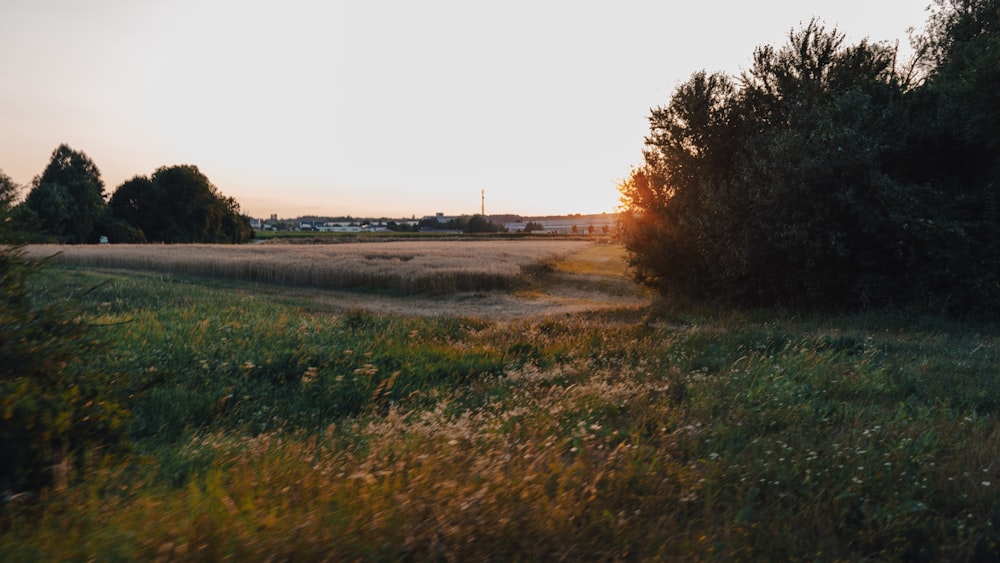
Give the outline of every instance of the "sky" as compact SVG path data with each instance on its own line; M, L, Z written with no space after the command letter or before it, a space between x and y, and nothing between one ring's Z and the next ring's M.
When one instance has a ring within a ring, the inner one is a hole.
M901 54L908 56L908 29L924 27L929 0L773 0L551 1L256 0L5 0L0 8L0 169L23 187L43 171L56 147L63 143L88 155L100 169L108 195L129 178L175 164L195 164L224 195L237 199L244 213L254 217L315 215L395 218L479 213L484 189L486 214L511 213L529 216L616 211L619 196L616 186L641 159L650 108L666 105L675 89L700 69L737 75L749 66L755 46L784 44L790 32L816 16L855 43L863 39L899 43Z

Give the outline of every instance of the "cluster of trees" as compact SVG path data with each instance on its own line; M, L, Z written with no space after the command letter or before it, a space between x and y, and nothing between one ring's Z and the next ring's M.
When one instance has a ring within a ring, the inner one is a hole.
M666 294L752 304L846 306L929 303L955 310L1000 310L1000 200L1000 0L938 0L924 32L912 38L917 54L908 65L899 65L893 46L865 41L847 46L841 33L825 30L816 20L791 34L787 46L757 48L750 68L739 77L699 72L677 88L667 105L652 110L643 163L622 184L622 232L637 278Z
M105 236L110 242L217 243L243 243L253 237L249 219L241 214L239 206L233 198L223 196L196 166L180 165L159 168L150 177L138 176L125 182L107 199L103 181L96 165L83 153L63 144L56 149L43 173L35 178L24 201L11 210L10 221L32 240L68 243L95 243Z

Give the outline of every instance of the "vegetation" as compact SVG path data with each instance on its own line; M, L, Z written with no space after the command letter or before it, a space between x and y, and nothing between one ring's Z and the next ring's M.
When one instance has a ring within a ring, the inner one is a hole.
M496 224L486 217L482 215L477 214L470 217L465 227L464 232L469 233L489 233L500 232L504 230L504 226Z
M92 336L90 326L74 314L72 306L63 299L41 300L33 288L39 277L40 265L25 258L21 246L9 244L0 245L0 414L0 459L0 491L32 491L51 484L65 489L73 467L72 460L82 464L86 456L120 442L119 425L125 413L116 402L108 398L107 391L115 382L112 372L91 371L80 362L80 358L96 354L99 341ZM9 213L16 195L16 186L0 171L0 240L11 240Z
M117 243L155 242L176 243L243 243L254 237L249 219L242 215L236 201L221 194L194 165L182 165L158 168L150 179L139 175L119 186L108 203L98 168L86 155L63 144L54 151L49 164L41 176L35 178L24 202L10 212L12 226L7 229L8 234L15 229L29 234L32 241L77 244L105 241Z
M0 559L465 559L932 559L992 559L1000 556L997 397L1000 334L993 325L961 325L934 319L884 315L810 316L680 305L504 323L482 319L390 317L351 311L333 315L248 285L208 286L182 278L55 269L38 287L42 301L70 293L80 295L83 318L116 344L105 353L80 356L81 370L121 374L111 392L132 411L126 427L133 451L88 459L66 490L44 492L35 503L9 502L0 507Z
M86 155L63 144L54 151L48 165L41 175L33 180L31 189L24 204L24 220L35 223L35 230L42 232L59 242L72 243L96 243L99 235L95 230L104 211L105 203L104 183L96 166Z
M246 243L253 235L248 219L240 215L239 206L234 199L223 197L198 168L190 165L157 168L150 178L138 176L122 184L111 197L109 208L114 215L122 218L137 230L137 242L198 243Z
M393 316L316 307L256 282L439 292L498 288L530 271L548 284L591 275L621 291L622 249L611 245L558 260L581 244L568 241L477 241L364 245L260 247L30 247L34 260L60 249L63 263L38 274L7 219L17 187L0 173L0 241L0 285L0 560L357 560L793 560L1000 560L1000 330L993 324L874 307L879 304L936 302L943 310L997 310L996 172L996 0L957 0L940 6L920 44L925 63L901 73L883 45L843 46L842 37L811 22L784 49L760 48L743 81L701 72L679 88L668 106L654 110L645 163L623 185L626 254L641 279L675 298L648 306L502 322L485 318ZM190 182L210 186L194 167L173 167L132 181L120 200L138 234L154 190L182 194ZM58 151L59 173L32 188L58 202L97 176L78 153ZM741 304L870 305L868 312L810 313L808 308L747 308ZM13 214L20 220L34 211L27 203Z
M29 255L38 258L54 255L53 260L66 264L190 274L278 284L327 288L352 288L387 291L404 294L430 294L510 288L523 280L525 273L534 270L539 262L551 260L583 248L588 242L576 240L547 239L526 241L485 240L469 241L419 241L322 245L257 245L234 248L216 245L186 245L178 247L119 245L111 247L81 247L36 245L29 248Z
M792 34L786 47L758 47L751 67L738 81L725 75L699 72L677 89L667 106L652 110L644 163L623 184L623 236L639 279L670 295L717 299L732 303L835 307L913 304L949 311L988 314L1000 309L1000 256L998 248L997 180L1000 176L998 100L996 59L1000 48L1000 9L996 0L940 1L925 35L918 38L920 57L909 68L899 68L891 47L867 42L845 46L842 34L828 31L814 21Z
M540 223L532 221L530 221L525 224L523 231L529 233L531 232L542 231L546 228Z

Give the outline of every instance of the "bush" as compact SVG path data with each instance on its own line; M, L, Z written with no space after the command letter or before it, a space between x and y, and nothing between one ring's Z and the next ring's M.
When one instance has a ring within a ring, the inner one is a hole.
M97 342L92 336L91 328L72 316L65 303L55 302L39 305L30 282L42 266L27 260L17 244L0 245L0 415L0 456L4 461L0 466L0 490L13 491L39 488L49 483L66 486L71 470L70 459L82 460L86 451L98 445L116 443L120 440L119 425L126 413L104 395L105 384L99 375L80 370L80 357L94 353ZM4 231L11 225L7 219L14 196L14 187L7 177L0 172L0 240L10 240Z

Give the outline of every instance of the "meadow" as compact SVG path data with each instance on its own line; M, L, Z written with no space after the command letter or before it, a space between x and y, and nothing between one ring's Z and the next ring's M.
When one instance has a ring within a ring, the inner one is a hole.
M377 314L359 307L317 308L313 300L243 281L58 265L37 281L43 299L75 305L104 343L103 352L79 360L107 380L107 392L128 409L128 448L90 450L65 490L46 490L36 499L6 502L0 512L0 560L685 560L986 560L1000 557L1000 424L1000 364L998 327L898 312L823 314L731 309L647 300L646 305L508 318ZM589 283L621 282L624 271L612 248L586 246L521 279L536 300L579 277Z

